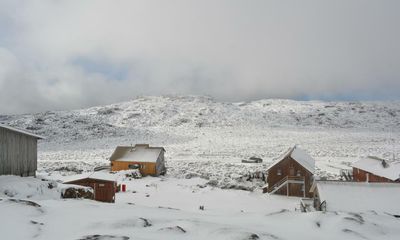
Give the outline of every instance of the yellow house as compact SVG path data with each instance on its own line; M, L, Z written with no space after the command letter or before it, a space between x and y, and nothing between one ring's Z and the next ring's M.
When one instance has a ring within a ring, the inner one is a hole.
M165 149L162 147L151 147L147 144L137 144L134 146L118 146L110 158L112 171L117 171L133 169L139 169L140 173L144 176L149 175L155 176L164 175L166 171L164 156Z

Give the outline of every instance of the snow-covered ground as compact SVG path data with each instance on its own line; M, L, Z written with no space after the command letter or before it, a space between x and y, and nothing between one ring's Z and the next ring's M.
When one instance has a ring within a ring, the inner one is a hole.
M228 190L207 186L205 180L199 178L181 179L167 177L159 178L148 177L131 181L127 179L118 181L127 185L127 192L121 192L116 194L116 203L112 204L97 202L89 200L77 200L73 199L61 200L55 197L60 194L61 183L51 189L46 188L49 183L55 185L53 181L43 181L39 179L4 176L0 178L0 225L2 239L88 239L237 239L242 240L251 239L397 239L400 235L400 220L386 214L370 212L359 213L347 212L316 212L302 213L298 211L299 199L279 196L269 196L257 191ZM204 206L204 211L199 209L200 205ZM54 178L63 179L60 175ZM16 200L23 199L30 202Z
M242 103L222 103L207 97L191 96L165 96L161 97L140 97L127 102L72 111L51 111L43 113L5 116L0 114L0 122L48 137L39 143L39 162L38 177L53 181L62 181L67 176L92 170L96 166L108 164L108 159L117 145L127 145L142 143L165 147L168 172L164 178L146 178L132 181L124 180L128 185L128 193L118 193L116 204L99 203L87 200L58 200L59 188L47 189L48 182L30 178L22 179L11 177L0 177L0 226L2 235L11 239L83 239L118 239L114 238L89 237L97 234L143 239L258 239L300 239L396 239L400 237L399 220L385 214L340 212L336 213L301 213L297 211L299 200L295 198L261 195L260 187L264 184L261 179L249 179L249 176L260 176L274 159L296 143L316 159L316 176L337 180L340 169L345 169L360 156L374 155L388 159L400 159L400 102L303 102L287 100L264 100ZM245 164L240 161L253 156L264 158L264 162L259 164ZM11 199L27 199L37 203L42 207L34 207ZM149 220L152 225L146 227L143 218ZM205 211L198 210L200 205L205 205Z

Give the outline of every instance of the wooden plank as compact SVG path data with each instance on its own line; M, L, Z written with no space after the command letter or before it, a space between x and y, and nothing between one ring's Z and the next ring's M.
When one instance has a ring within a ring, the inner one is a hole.
M10 174L24 176L34 175L37 168L37 139L33 137L6 129L4 128L0 128L0 175Z

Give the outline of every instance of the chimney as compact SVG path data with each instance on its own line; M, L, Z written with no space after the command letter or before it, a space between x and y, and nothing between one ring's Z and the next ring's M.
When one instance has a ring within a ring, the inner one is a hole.
M384 160L383 159L381 163L384 168L387 168L388 167L388 163Z

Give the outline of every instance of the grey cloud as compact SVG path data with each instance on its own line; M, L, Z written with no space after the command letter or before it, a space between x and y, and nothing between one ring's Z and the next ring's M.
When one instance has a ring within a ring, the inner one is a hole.
M400 98L400 94L392 90L400 87L400 58L399 1L393 0L377 1L372 0L254 1L225 0L217 1L107 1L103 0L89 1L44 0L40 1L11 1L5 0L0 3L0 43L2 48L13 56L14 60L3 61L0 70L0 113L35 111L54 109L74 108L119 101L146 94L207 94L223 100L236 101L271 97L278 98L379 99ZM25 95L8 104L4 103L17 92L18 87ZM32 90L20 89L27 85ZM39 103L27 101L35 98Z

